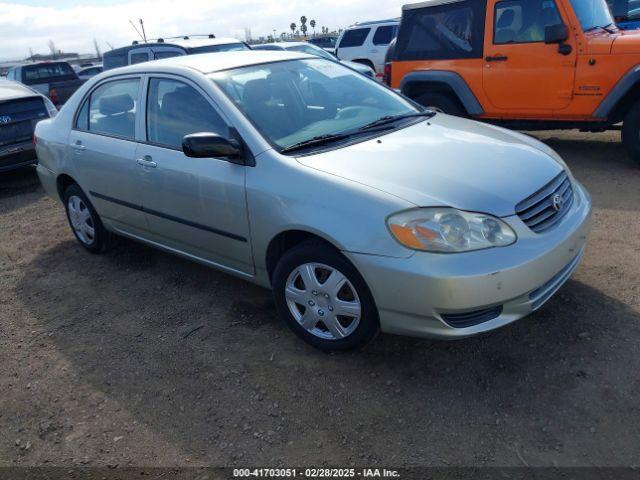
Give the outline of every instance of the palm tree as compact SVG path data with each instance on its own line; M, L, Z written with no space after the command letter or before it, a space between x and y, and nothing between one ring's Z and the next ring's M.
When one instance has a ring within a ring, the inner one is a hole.
M301 26L300 28L304 36L306 37L307 28L306 21L307 23L307 19L305 15L300 18Z
M312 27L313 31L314 38L316 35L315 29L316 23L316 22L313 18L310 22L310 26Z
M292 22L290 25L290 28L292 32L292 36L294 34L297 26L296 23Z

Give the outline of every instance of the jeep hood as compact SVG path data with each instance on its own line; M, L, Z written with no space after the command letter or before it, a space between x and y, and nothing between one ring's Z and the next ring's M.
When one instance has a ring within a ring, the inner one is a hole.
M553 151L533 138L497 127L442 114L438 114L431 119L370 140L330 151L299 157L298 161L306 166L363 184L401 198L417 206L451 206L463 210L483 212L499 216L513 215L517 204L544 186L564 169L553 157Z

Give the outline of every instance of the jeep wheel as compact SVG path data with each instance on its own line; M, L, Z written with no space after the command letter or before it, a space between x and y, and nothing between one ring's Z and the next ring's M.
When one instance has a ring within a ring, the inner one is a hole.
M640 101L637 101L630 109L624 119L622 131L622 142L629 156L638 164L640 164Z
M424 93L415 99L418 103L427 108L440 112L451 115L463 117L467 116L466 112L457 99L450 94L436 93Z

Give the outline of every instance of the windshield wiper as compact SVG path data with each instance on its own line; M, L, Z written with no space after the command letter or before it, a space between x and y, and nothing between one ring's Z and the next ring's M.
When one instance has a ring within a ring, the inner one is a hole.
M359 128L358 131L364 131L383 125L393 123L397 121L407 119L421 117L430 118L434 116L437 112L430 110L424 110L426 111L414 113L398 115L386 116L380 118Z
M321 135L296 143L295 143L280 150L281 153L285 153L303 149L309 147L328 144L345 139L351 137L354 133L339 133L335 134L329 134Z

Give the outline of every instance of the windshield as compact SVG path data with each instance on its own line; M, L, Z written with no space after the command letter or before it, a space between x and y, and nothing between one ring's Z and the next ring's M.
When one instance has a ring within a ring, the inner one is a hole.
M610 10L605 0L571 0L571 3L576 14L580 22L583 31L588 31L600 27L606 27L614 23Z
M222 44L216 45L211 45L199 47L190 48L189 51L192 54L222 52L248 50L247 46L244 44L239 42L237 43Z
M271 144L281 149L321 136L339 134L360 128L383 117L419 113L418 109L400 96L378 83L335 62L317 58L256 65L215 73L211 77Z

